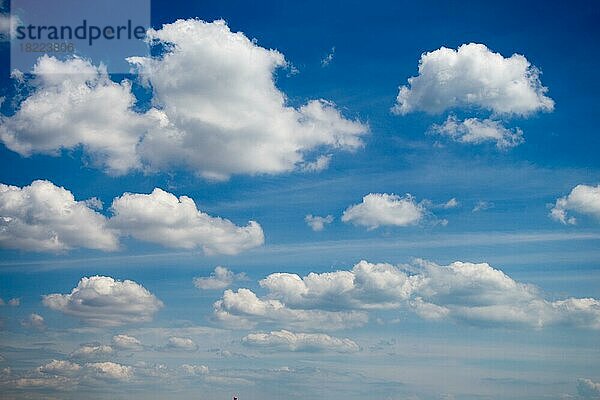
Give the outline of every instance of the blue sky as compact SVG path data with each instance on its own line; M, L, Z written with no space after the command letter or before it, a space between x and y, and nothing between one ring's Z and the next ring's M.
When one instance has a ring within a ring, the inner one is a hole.
M86 58L40 59L37 76L10 78L10 42L0 42L0 113L0 305L0 385L4 398L103 398L220 399L238 395L240 399L318 398L351 399L600 399L600 185L600 142L596 130L599 6L593 2L345 2L153 2L151 10L154 40L173 43L176 50L137 60L133 74L109 76ZM324 220L311 226L309 215Z

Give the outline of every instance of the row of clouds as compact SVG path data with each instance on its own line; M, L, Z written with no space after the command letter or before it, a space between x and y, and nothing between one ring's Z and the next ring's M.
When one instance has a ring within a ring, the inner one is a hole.
M292 273L272 273L258 283L265 293L262 297L249 288L226 289L213 306L213 318L224 326L235 329L252 329L258 326L270 326L286 329L310 331L328 331L364 326L370 321L370 313L385 310L402 314L408 311L425 320L447 320L470 325L515 327L541 329L548 326L562 325L582 329L600 329L600 301L593 298L548 298L535 286L517 281L486 263L455 262L444 267L428 261L418 260L409 265L374 264L363 260L348 270L322 273L311 273L303 277ZM111 327L150 321L164 305L159 299L140 284L129 280L121 281L108 277L83 277L78 284L69 294L45 294L42 301L46 307L77 318L86 324ZM230 286L240 275L218 266L213 276L195 279L195 285L203 290L220 289ZM258 344L269 340L284 341L289 339L289 335L282 333L278 336L254 336L247 341ZM172 347L194 347L183 339L173 339ZM298 337L294 340L310 340L310 337Z
M26 157L35 154L59 155L62 150L81 148L94 165L113 175L120 175L139 170L149 172L185 169L207 179L222 180L234 174L277 174L295 170L312 171L327 168L333 151L354 151L364 146L363 137L370 132L366 123L343 116L335 104L323 99L311 100L297 107L290 106L284 93L276 87L274 75L278 69L290 67L284 55L276 50L263 48L240 32L232 32L224 21L179 20L147 32L150 42L166 51L157 57L133 57L128 59L142 84L152 91L152 106L144 110L137 109L131 81L112 82L103 65L96 66L78 57L62 61L45 55L39 59L29 80L17 70L13 73L18 94L15 114L1 116L0 139L6 147ZM400 115L416 112L435 114L450 113L445 123L432 126L430 131L463 143L495 142L499 148L513 147L523 142L522 130L506 128L502 125L509 117L526 117L540 111L552 111L554 106L539 78L540 73L524 56L516 54L506 58L483 45L470 43L456 49L443 48L421 55L418 74L400 88L393 112ZM491 114L486 119L470 118L459 120L452 112L456 110Z
M103 207L102 202L96 198L85 200L76 200L71 192L48 181L38 180L27 186L22 187L0 184L0 247L34 251L63 251L75 248L84 248L112 251L119 250L121 236L128 236L144 242L153 243L172 248L201 249L207 254L234 254L260 246L264 243L264 234L261 226L255 221L250 221L244 226L238 226L226 219L212 216L198 209L194 201L186 196L177 196L158 188L147 194L125 193L113 200L109 210L112 214L109 218L99 212ZM433 206L429 200L418 201L409 194L404 196L382 193L372 193L363 197L362 202L349 206L341 216L341 221L372 230L382 226L394 226L399 227L415 225L427 220L433 223L447 224L446 220L439 220L431 213L431 208L453 208L459 205L454 198L443 204ZM600 219L600 186L577 185L568 196L558 198L550 213L552 218L565 224L576 224L576 219L569 212L583 213ZM313 230L318 231L333 221L333 216L320 217L309 214L304 219Z
M97 211L102 208L102 203L96 198L84 201L77 201L71 192L48 181L36 180L31 185L22 187L0 184L0 247L37 251L61 251L76 248L85 248L111 251L118 250L120 237L129 236L141 241L159 244L168 247L191 249L200 248L206 253L234 254L263 244L264 236L261 226L252 220L245 226L238 226L226 219L211 216L199 210L193 200L186 196L179 197L157 188L149 194L126 193L114 199L110 208L112 215L109 219Z
M259 282L267 294L261 297L249 289L226 290L221 299L214 303L214 312L217 319L231 327L251 328L261 324L316 330L333 330L366 325L371 311L384 310L411 311L419 317L428 320L449 320L470 325L524 327L539 329L549 326L558 325L589 329L600 329L600 301L593 298L582 298L548 299L535 286L513 280L501 271L485 263L455 262L447 266L440 266L431 262L420 260L411 265L397 266L383 263L377 264L361 261L351 269L324 273L312 273L303 277L290 273L274 273Z

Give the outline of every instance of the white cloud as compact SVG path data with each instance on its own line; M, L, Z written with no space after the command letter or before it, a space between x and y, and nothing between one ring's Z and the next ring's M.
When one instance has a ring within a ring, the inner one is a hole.
M0 140L10 149L24 156L35 154L59 155L61 151L81 148L93 164L114 175L121 175L133 170L166 171L183 168L209 179L222 180L233 174L274 174L297 170L318 170L327 167L331 150L354 151L363 145L361 137L368 132L368 126L356 120L345 119L333 103L322 99L312 100L297 108L288 105L286 97L275 85L274 74L277 69L288 65L281 53L261 47L241 33L232 33L224 21L207 22L191 19L163 25L161 30L149 30L148 35L154 44L165 44L166 54L154 58L134 57L129 59L140 72L141 79L150 84L153 91L152 107L144 113L134 109L136 100L129 81L112 82L103 65L95 66L86 60L75 58L62 61L45 55L39 58L34 68L35 78L31 83L31 93L18 107L14 115L1 117ZM304 160L309 153L316 161Z
M272 351L277 350L300 351L329 351L341 353L352 353L360 350L359 346L353 341L347 338L337 338L325 334L309 333L296 333L284 330L274 331L268 333L252 333L242 338L242 342L249 346L264 348Z
M330 163L332 157L331 153L326 155L322 155L318 157L314 161L310 161L304 162L300 165L300 170L307 172L318 172L327 169Z
M476 264L461 262L455 262L447 266L441 266L421 260L411 267L398 267L388 264L373 264L362 260L349 271L340 271L317 274L313 272L302 278L296 274L280 273L271 274L259 282L268 292L266 301L291 308L308 311L335 310L410 309L423 318L430 319L450 318L467 324L486 325L528 326L538 328L552 325L563 325L582 328L600 329L600 301L592 298L569 298L561 300L547 300L539 292L536 287L516 281L485 263Z
M494 207L494 205L492 202L484 201L478 201L474 207L473 206L472 212L478 212L490 209Z
M501 122L489 119L468 118L462 121L458 120L455 116L449 116L442 125L432 125L431 132L448 137L457 142L468 144L480 144L486 142L495 142L497 148L502 149L508 149L519 145L524 142L522 129L516 128L512 130L503 126Z
M584 400L588 400L600 399L600 383L597 383L589 379L578 379L577 384L577 388L578 396Z
M115 348L123 350L133 350L140 349L142 346L141 342L135 337L122 334L119 334L112 337L112 344Z
M44 318L40 315L36 313L31 313L27 318L21 321L21 325L24 327L28 328L32 328L36 329L41 330L45 329L45 322Z
M404 226L415 225L423 218L426 213L424 206L416 203L413 197L409 194L403 197L392 194L382 194L372 193L363 197L362 203L350 206L344 212L341 218L342 222L348 222L358 225L367 227L369 229L375 229L381 226Z
M308 225L313 231L323 231L326 225L332 223L334 219L332 215L328 215L324 217L318 216L313 216L311 213L305 216L305 221Z
M57 360L55 359L50 362L44 365L37 368L38 371L43 373L62 376L71 376L80 372L82 367L79 364L64 360Z
M118 246L118 239L115 232L107 228L107 222L105 217L88 207L84 201L76 201L71 192L48 181L36 180L28 186L21 187L0 184L0 247L37 251L58 251L81 247L104 250L116 250Z
M164 305L155 296L142 286L131 280L120 281L104 276L83 277L76 287L68 294L51 294L43 296L43 304L52 309L76 317L89 324L104 326L116 326L131 323L137 323L150 321L154 314Z
M452 198L445 203L440 206L445 209L450 209L458 207L460 204L456 198Z
M96 67L86 60L75 58L62 61L46 55L39 58L34 68L33 93L22 102L14 115L9 117L1 116L0 139L9 149L27 157L33 154L59 155L62 149L70 150L81 147L94 164L115 175L123 174L133 169L142 169L142 164L137 148L142 135L152 126L160 123L161 113L154 109L143 115L132 110L136 100L131 91L131 83L127 80L117 83L111 81L103 65Z
M96 378L112 380L123 381L128 381L132 379L134 375L133 372L133 368L129 366L122 365L118 363L108 361L106 362L88 363L84 365L88 369L93 373Z
M564 224L576 224L576 218L568 216L568 211L573 211L577 213L589 215L600 220L600 185L595 186L581 185L576 185L568 195L557 199L555 204L550 213L551 218Z
M176 337L169 337L167 347L173 349L180 350L193 351L197 350L197 346L195 342L190 338Z
M242 288L235 292L229 289L224 292L222 299L214 303L214 315L221 322L236 328L245 328L254 327L258 322L287 327L295 327L303 329L311 329L332 330L365 325L368 319L365 313L353 311L337 312L322 310L310 310L289 308L280 300L258 298L255 293L248 289Z
M93 344L88 344L86 345L82 345L71 353L69 357L76 358L93 358L102 357L113 354L113 348L107 345Z
M146 58L136 57L129 59L152 85L156 102L166 114L163 126L150 132L140 144L140 152L153 168L167 168L171 166L184 166L210 179L225 179L232 174L280 173L293 170L303 164L305 154L316 150L331 149L353 150L363 146L360 137L368 131L368 127L360 122L345 119L332 103L322 100L312 100L297 109L286 105L286 96L275 85L273 74L276 69L287 65L284 57L279 51L262 48L243 34L231 32L224 21L208 23L198 20L179 20L174 23L163 25L162 30L148 30L150 38L161 43L169 43L174 50L159 58Z
M247 279L245 274L243 273L236 274L226 268L221 266L217 266L211 276L207 277L198 277L194 278L193 282L196 287L203 290L218 290L223 289L230 286L236 281L241 281Z
M539 111L553 111L554 101L546 95L548 89L543 86L539 78L540 73L523 55L515 54L507 58L490 50L483 44L462 44L457 50L442 47L437 50L423 54L419 62L419 75L408 79L408 85L400 87L397 102L393 109L395 113L402 115L417 111L423 111L433 114L439 114L449 109L460 108L480 108L488 110L498 115L505 114L527 115Z
M114 215L110 220L110 225L124 234L130 235L137 239L160 244L164 246L190 249L200 247L208 254L234 254L264 244L264 235L261 227L256 221L251 221L245 226L237 226L227 219L211 216L197 209L195 202L187 196L179 197L157 188L150 194L138 194L126 193L119 197L114 199L111 208Z
M321 61L321 65L322 67L326 67L330 65L334 58L335 52L335 47L332 47L330 51Z

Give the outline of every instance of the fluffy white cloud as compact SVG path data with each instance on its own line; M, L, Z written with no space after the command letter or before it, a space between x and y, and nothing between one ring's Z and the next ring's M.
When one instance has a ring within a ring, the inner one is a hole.
M577 391L580 398L587 400L600 399L600 383L597 383L589 379L578 379L577 384Z
M341 353L350 353L359 351L359 346L353 341L347 338L337 338L325 334L309 333L296 333L284 330L274 331L268 333L252 333L242 338L242 342L247 345L264 348L270 350L309 351L329 351Z
M313 231L321 231L326 227L324 226L333 222L333 217L332 215L328 215L324 217L318 216L313 216L312 214L308 214L305 218L305 221L308 225Z
M122 381L128 381L132 379L134 375L133 372L133 368L129 366L122 365L118 363L108 361L106 362L88 363L84 366L93 373L94 377L102 379Z
M141 342L137 338L122 334L113 336L112 341L113 346L118 349L125 350L131 350L140 349L142 346Z
M118 239L114 231L108 229L106 218L92 209L83 201L76 201L71 192L48 181L36 180L29 186L19 187L0 184L0 247L37 251L58 251L81 247L104 250L116 250L118 246Z
M505 127L499 121L488 119L468 118L462 121L458 120L455 116L449 116L445 122L441 125L432 125L431 132L448 137L457 142L469 144L480 144L486 142L494 142L499 149L506 149L514 147L524 142L522 129L516 128L512 130Z
M88 344L86 345L82 345L71 353L69 357L76 358L95 358L110 355L113 353L113 348L107 345L93 344Z
M462 45L456 50L443 47L437 50L423 54L419 62L419 75L408 79L408 85L400 87L397 102L393 109L395 113L404 115L411 112L422 111L433 114L438 114L446 110L461 107L486 109L496 114L512 114L525 115L540 111L551 111L554 107L554 101L546 95L548 89L543 86L539 78L540 73L523 55L515 54L508 58L493 52L482 44L471 43Z
M191 351L197 350L197 346L195 342L190 338L176 337L169 337L167 347L173 349Z
M76 317L89 324L104 326L116 326L131 323L137 323L150 321L154 314L164 305L155 296L142 286L131 280L120 281L104 276L83 277L76 287L68 294L51 294L43 296L43 304L52 309Z
M233 327L253 327L259 322L286 327L296 327L306 329L311 329L333 330L364 325L368 319L366 313L353 311L336 312L324 310L307 310L288 307L280 300L258 298L255 293L248 289L242 288L235 292L229 289L224 292L222 299L214 303L214 315L220 321Z
M440 266L423 260L410 267L399 267L388 264L373 264L362 260L349 271L340 271L317 274L313 272L302 278L296 274L282 273L271 274L259 282L268 291L267 300L274 304L284 304L289 308L311 311L332 310L410 309L423 318L432 319L449 318L470 324L528 326L539 328L550 325L564 325L583 328L600 329L600 301L592 298L570 298L554 301L545 299L534 286L518 282L485 263L476 264L461 262L455 262L447 266Z
M228 287L236 281L247 280L246 275L243 273L236 274L226 268L221 266L217 266L211 276L207 277L198 277L194 278L193 282L196 287L203 290L219 290Z
M159 58L145 58L135 57L130 59L153 87L156 102L164 112L165 118L160 129L152 129L140 144L140 152L153 168L163 168L174 165L182 165L208 178L223 179L232 174L278 173L293 170L304 163L306 153L327 148L354 150L362 145L360 137L368 131L367 126L359 122L345 119L332 103L322 100L312 100L297 109L286 104L286 96L275 85L273 74L276 69L287 65L284 56L277 51L261 47L241 33L232 33L224 21L206 22L190 19L163 25L162 30L148 30L149 37L156 43L168 44L171 50Z
M136 148L142 136L149 127L160 124L161 113L154 109L143 115L132 110L136 100L131 91L131 84L127 79L117 84L109 79L105 66L96 67L86 60L75 58L63 61L45 55L39 58L34 68L33 93L22 102L19 108L13 116L1 116L0 140L10 149L24 156L39 154L59 155L62 149L74 149L81 146L94 163L112 174L122 174L132 169L138 169L143 166Z
M582 185L578 185L572 189L572 190L568 196L562 197L556 200L556 202L550 213L550 217L564 224L576 224L576 218L568 216L568 211L573 211L577 213L590 215L600 220L600 185L594 186Z
M344 118L334 104L325 100L312 100L297 108L288 105L286 97L275 85L274 71L287 65L282 53L261 47L241 33L231 32L224 21L207 22L191 19L164 25L160 30L148 30L152 43L165 45L166 53L156 58L135 57L130 59L153 90L153 107L144 113L136 110L130 81L112 82L103 65L96 66L80 58L61 60L45 55L40 58L34 68L35 79L27 81L32 93L22 101L14 115L1 117L0 140L10 149L24 156L43 154L58 155L64 149L82 148L92 163L117 176L133 170L155 171L184 168L210 179L226 179L232 174L274 174L294 170L317 170L327 167L331 149L353 151L363 146L361 136L368 132L368 127L360 122Z
M369 229L375 229L381 226L407 226L416 224L423 218L426 213L425 207L421 204L416 203L413 197L409 194L403 197L392 194L382 194L372 193L363 197L363 199L361 203L348 207L344 212L341 221L367 227Z
M124 234L130 235L136 239L160 244L165 246L190 249L200 247L208 254L234 254L261 245L264 241L264 235L261 227L256 221L250 221L247 226L238 227L229 220L211 216L197 209L195 202L187 196L179 197L157 188L150 194L138 194L126 193L119 197L114 199L111 208L114 215L110 221L110 225Z

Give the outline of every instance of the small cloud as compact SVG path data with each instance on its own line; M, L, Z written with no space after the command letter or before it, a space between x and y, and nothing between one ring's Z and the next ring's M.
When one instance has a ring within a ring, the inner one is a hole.
M167 346L166 347L167 349L184 350L189 351L193 351L197 350L197 346L195 342L189 338L177 337L171 336L173 337L169 337Z
M21 321L21 325L26 328L31 328L39 330L42 330L46 328L44 318L40 315L35 313L31 313L26 319L22 320Z
M321 61L321 65L322 67L326 67L330 65L334 58L335 52L335 47L336 46L332 47L330 51Z
M242 273L235 274L224 266L217 266L212 274L208 277L198 277L194 278L193 283L198 289L205 290L220 290L230 286L235 282L247 280L246 274Z
M331 214L324 217L318 216L313 216L311 213L305 216L305 221L310 228L315 232L324 230L326 224L329 224L333 222L334 218Z
M492 202L482 201L478 201L477 203L472 210L473 213L478 212L490 209L494 207L494 205Z
M452 198L445 203L441 205L441 208L446 209L450 209L458 207L460 204L457 200L456 198Z
M141 342L137 338L122 334L117 335L113 336L112 341L113 346L119 349L126 350L133 350L141 348L142 346Z

